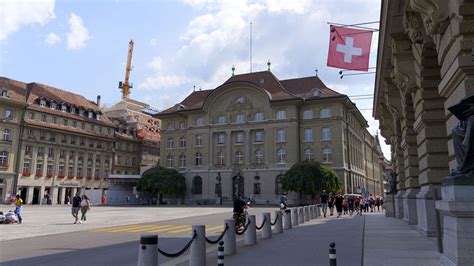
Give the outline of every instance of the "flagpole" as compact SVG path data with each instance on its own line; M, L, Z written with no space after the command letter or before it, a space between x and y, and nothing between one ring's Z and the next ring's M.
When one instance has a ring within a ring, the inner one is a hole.
M364 29L372 31L379 31L379 29L378 29L367 27L358 26L361 25L372 24L379 23L379 21L375 21L373 22L360 23L354 24L343 24L339 23L327 22L327 24L336 26L341 27L350 27Z

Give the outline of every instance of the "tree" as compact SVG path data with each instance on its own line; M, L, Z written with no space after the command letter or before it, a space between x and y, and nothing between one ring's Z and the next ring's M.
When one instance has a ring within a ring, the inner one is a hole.
M316 161L303 161L295 164L282 176L282 189L286 191L292 191L299 192L301 198L303 194L311 194L313 197L323 190L334 191L341 190L342 184L337 175L331 168Z
M186 191L185 177L174 169L170 169L159 166L148 169L142 175L142 177L139 181L137 187L138 190L144 192L148 192L154 195L159 195L159 202L162 202L163 195L180 196L184 196Z

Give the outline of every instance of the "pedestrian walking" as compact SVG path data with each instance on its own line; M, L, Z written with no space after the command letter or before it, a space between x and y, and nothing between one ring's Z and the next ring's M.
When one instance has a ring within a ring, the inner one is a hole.
M375 201L375 205L377 209L377 212L381 211L380 210L380 204L381 206L380 202L380 198L377 194Z
M334 208L334 200L335 200L334 196L332 192L330 192L329 195L328 201L328 205L330 212L330 216L333 216Z
M342 215L343 203L344 197L343 197L341 192L338 192L334 199L335 204L337 213L338 213L337 218L338 218Z
M343 201L342 205L343 207L343 215L347 215L348 213L348 199L344 198Z
M71 209L72 215L75 219L74 224L80 223L82 222L78 221L79 219L78 214L80 209L81 199L80 194L78 191L74 197L73 196L72 203L72 207Z
M21 224L23 221L23 219L21 215L22 208L23 204L23 200L20 197L20 195L16 195L15 206L15 210L14 212L18 219L19 224Z
M83 195L82 198L80 205L81 215L81 217L80 222L85 223L86 221L86 214L90 209L90 201L87 195Z
M348 205L349 211L349 215L352 216L354 211L354 196L350 196L348 199Z
M320 196L322 211L324 215L325 218L326 216L328 205L328 199L329 197L327 193L326 194L326 190L323 190Z

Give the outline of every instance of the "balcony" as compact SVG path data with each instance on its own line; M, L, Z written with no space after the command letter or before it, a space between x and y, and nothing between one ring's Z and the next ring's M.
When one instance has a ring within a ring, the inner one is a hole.
M54 154L48 154L48 161L50 161L54 160Z
M62 179L66 178L65 177L65 175L63 174L58 174L57 178Z
M75 177L72 175L68 175L67 178L69 179L73 179Z
M27 177L31 176L31 172L27 171L23 171L22 174L22 176Z
M46 177L51 178L53 177L52 173L47 173Z
M83 177L81 176L76 176L76 179L83 179Z
M35 177L42 177L43 175L43 173L41 172L36 172Z

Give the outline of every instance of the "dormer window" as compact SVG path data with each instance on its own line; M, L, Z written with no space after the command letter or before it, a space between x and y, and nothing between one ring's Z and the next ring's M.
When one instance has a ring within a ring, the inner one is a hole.
M1 93L1 96L4 97L8 97L8 91L5 89L3 89Z
M102 116L98 113L96 116L96 119L99 120L100 120L100 116Z
M73 114L75 114L76 110L75 107L71 107L70 109L70 113Z
M88 113L88 118L93 118L93 113L94 112L90 111Z
M51 102L50 105L50 107L51 109L55 109L57 105L56 104L55 102Z
M46 107L46 100L42 99L40 101L40 106L44 107L45 105Z
M61 107L61 111L66 112L67 110L67 106L63 104Z
M313 96L316 97L320 97L321 96L321 92L320 89L315 89L313 92Z
M82 116L84 115L84 110L82 109L79 110L79 115Z

